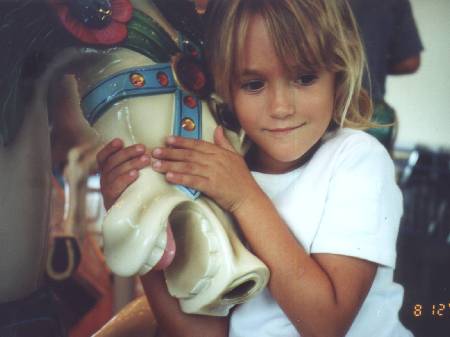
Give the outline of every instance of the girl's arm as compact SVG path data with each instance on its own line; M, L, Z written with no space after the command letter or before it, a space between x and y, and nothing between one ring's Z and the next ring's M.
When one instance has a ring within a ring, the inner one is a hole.
M234 215L254 253L267 264L271 272L269 287L272 295L303 337L325 337L344 336L355 317L369 290L375 276L377 265L368 261L339 255L327 254L309 255L292 234L269 199L259 187L251 175L242 157L235 153L219 128L214 136L216 145L200 141L190 140L178 137L169 137L168 142L169 147L155 150L152 155L159 160L153 163L154 170L166 174L166 179L170 182L189 186L205 193Z
M151 271L140 278L147 298L158 323L159 337L228 337L228 317L220 318L185 314L181 311L177 300L169 295L162 271ZM140 144L125 147L120 139L114 139L100 150L97 156L97 160L101 177L101 189L106 209L110 208L126 188L137 179L140 169L147 166L150 162L150 157L146 152L144 145Z
M181 311L177 299L173 298L168 292L162 271L152 271L141 277L142 284L147 298L158 323L158 331L163 333L157 337L228 337L228 317L214 317L186 314Z
M344 336L349 328L369 290L375 275L377 265L368 261L340 255L326 254L320 254L308 255L292 234L277 212L272 203L264 194L258 191L235 211L233 212L255 254L267 264L271 272L269 287L272 295L302 336L309 337L318 336L323 337Z

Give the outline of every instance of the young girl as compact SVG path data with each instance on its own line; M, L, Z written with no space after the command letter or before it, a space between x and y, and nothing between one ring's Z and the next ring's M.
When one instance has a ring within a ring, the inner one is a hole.
M151 271L142 278L144 287L162 331L168 336L228 336L237 337L292 336L313 337L343 336L352 337L412 336L398 321L398 311L402 303L403 289L392 281L395 262L395 245L402 208L402 198L395 181L393 164L388 154L376 140L359 129L369 126L370 106L366 93L360 89L364 62L363 51L352 14L345 0L211 0L207 12L207 56L217 93L227 105L221 112L222 119L231 126L236 121L246 134L251 147L244 157L234 152L219 126L215 132L215 143L172 137L167 138L167 147L150 150L153 169L164 174L168 182L185 185L202 191L234 216L252 250L270 268L271 276L267 289L254 299L236 308L227 319L186 315L179 310L176 300L168 295L161 272ZM119 139L105 146L98 156L106 205L111 205L150 159L142 145L124 148Z

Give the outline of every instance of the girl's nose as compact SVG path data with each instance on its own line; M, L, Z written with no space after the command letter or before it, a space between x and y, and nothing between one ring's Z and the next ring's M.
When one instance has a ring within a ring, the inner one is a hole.
M282 84L276 86L273 91L271 99L272 100L271 109L271 117L279 119L284 119L294 114L295 112L295 94L294 89L290 88L289 84Z

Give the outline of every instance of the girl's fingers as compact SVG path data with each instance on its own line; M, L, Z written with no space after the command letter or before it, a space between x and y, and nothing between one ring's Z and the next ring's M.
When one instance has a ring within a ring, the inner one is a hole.
M98 164L99 167L102 167L107 159L107 158L118 151L123 148L123 143L121 139L115 138L104 146L97 154L96 156L96 160Z
M117 177L112 184L105 184L101 183L101 192L103 197L105 209L108 210L117 200L126 188L138 178L139 174L137 170L133 170L128 172Z
M172 172L168 172L165 176L167 181L173 184L177 184L182 185L198 190L207 194L208 192L207 187L208 189L208 184L209 180L207 178L200 176L191 175Z
M201 162L207 159L204 153L189 149L185 149L165 147L166 148L155 148L151 154L153 158L164 160L176 161L197 162Z
M104 184L114 184L114 181L119 177L134 170L139 170L149 165L151 160L147 153L136 158L130 159L115 167L111 171L106 171L103 175Z
M206 154L210 154L215 153L216 149L215 145L211 143L201 140L187 138L183 137L173 136L169 136L166 140L166 145L176 148L180 148L189 149Z
M156 160L152 162L152 167L155 171L163 173L167 172L198 176L205 177L209 168L205 165L201 164L192 162L178 161L166 161Z
M122 149L112 154L104 161L104 165L100 167L103 174L111 171L118 166L126 162L141 156L145 154L145 146L141 144L136 144Z

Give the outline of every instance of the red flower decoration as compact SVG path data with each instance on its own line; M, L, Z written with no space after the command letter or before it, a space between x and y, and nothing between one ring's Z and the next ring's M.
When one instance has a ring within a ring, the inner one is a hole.
M129 0L111 0L111 20L107 26L102 28L92 28L71 15L68 4L62 0L48 0L50 4L54 9L60 21L63 25L71 34L84 43L93 44L113 45L119 43L125 39L128 33L126 23L131 20L133 8Z

